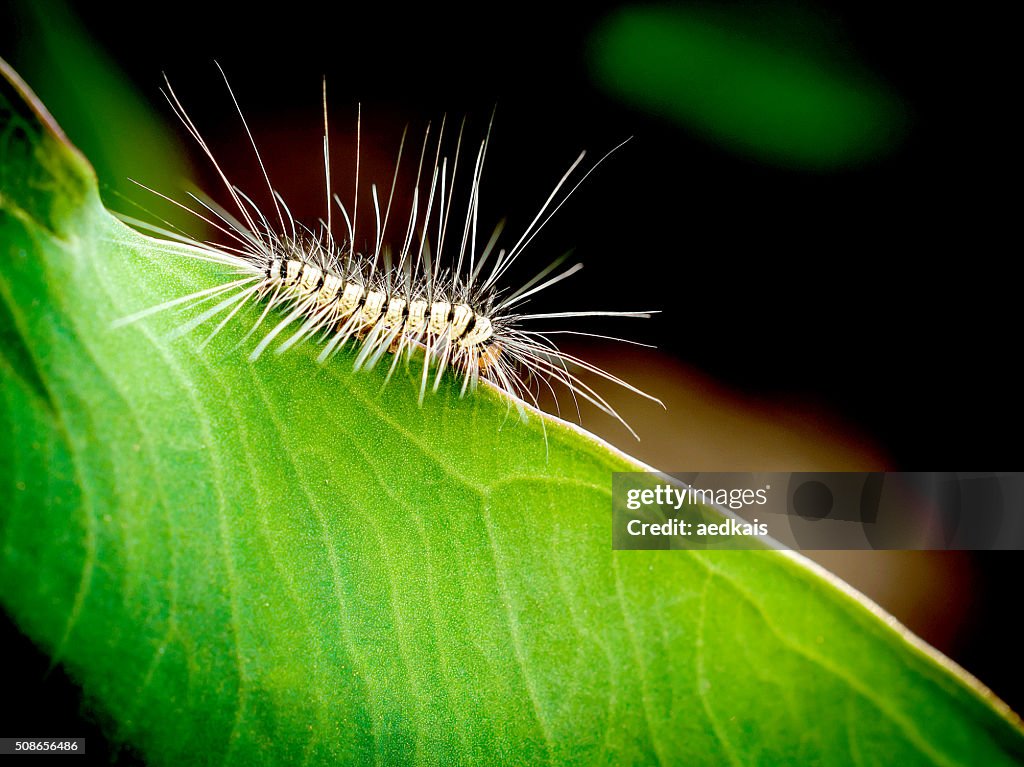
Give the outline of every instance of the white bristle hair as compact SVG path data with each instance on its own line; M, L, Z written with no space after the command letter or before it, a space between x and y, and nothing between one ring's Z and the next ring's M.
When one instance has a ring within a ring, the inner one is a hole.
M355 348L355 369L372 369L389 356L387 379L419 351L423 356L418 395L420 403L450 372L461 378L461 395L474 391L482 378L504 392L525 421L525 403L538 406L537 381L546 386L558 402L552 382L566 387L577 406L581 398L617 420L637 439L636 432L594 388L577 375L582 371L604 379L661 405L659 400L597 366L558 349L551 336L561 334L595 337L646 347L630 340L572 330L530 330L531 322L591 317L649 317L655 311L570 311L530 313L523 311L530 299L579 271L583 264L564 265L569 255L561 256L516 290L504 289L501 279L551 218L589 175L626 141L612 149L573 182L586 153L578 155L512 248L494 253L502 227L500 223L485 244L477 238L481 179L490 139L490 126L475 155L464 219L456 232L448 232L464 131L460 128L452 162L441 154L444 120L432 147L429 126L424 137L409 212L396 258L385 244L406 136L404 132L383 211L376 184L372 184L373 252L358 251L360 217L358 206L361 139L361 109L357 116L355 188L350 212L332 188L326 85L323 89L323 147L326 215L313 228L296 221L271 179L227 76L217 65L252 147L273 207L266 212L230 181L166 77L166 100L213 166L232 203L230 210L201 195L189 194L191 204L182 203L147 186L142 187L195 216L226 238L218 243L197 240L169 224L164 227L126 216L121 219L187 246L181 253L230 267L233 277L221 285L155 305L117 321L119 327L171 308L190 310L212 303L175 330L176 335L216 322L200 345L205 348L247 303L263 303L263 310L245 338L263 333L249 357L254 360L271 349L280 354L308 339L322 344L317 360L324 364L345 347ZM342 239L335 239L336 207L344 223ZM436 234L437 250L432 253L428 241ZM433 154L432 168L424 159Z

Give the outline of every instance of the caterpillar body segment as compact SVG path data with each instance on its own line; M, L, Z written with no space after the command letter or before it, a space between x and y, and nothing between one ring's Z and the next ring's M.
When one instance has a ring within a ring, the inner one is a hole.
M436 340L445 339L463 349L485 354L488 341L493 337L494 327L489 319L466 303L454 303L447 301L428 301L421 297L410 298L380 289L367 289L355 280L346 280L341 276L299 259L274 260L266 270L265 283L260 289L265 292L279 292L280 299L298 305L311 301L323 314L327 326L333 326L335 332L343 332L365 339L378 325L383 331L392 330L410 340L419 341L425 334Z

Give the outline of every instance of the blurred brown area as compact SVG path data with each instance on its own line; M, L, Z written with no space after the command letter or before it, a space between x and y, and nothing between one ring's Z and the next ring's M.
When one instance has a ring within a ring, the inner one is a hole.
M665 471L865 471L891 468L882 450L837 414L818 403L801 404L779 398L746 396L664 353L623 344L595 345L561 344L568 352L601 368L665 403L664 408L612 383L589 374L585 378L637 433L640 440L634 440L619 422L582 401L579 416L584 426L645 463ZM642 323L659 321L626 319L621 333L643 336ZM576 421L576 410L569 396L560 396L559 408L565 417ZM552 409L551 394L546 391L546 409Z

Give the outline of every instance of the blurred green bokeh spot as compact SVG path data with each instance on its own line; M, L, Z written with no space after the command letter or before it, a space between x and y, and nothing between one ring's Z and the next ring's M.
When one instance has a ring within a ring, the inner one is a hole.
M825 170L856 164L884 154L898 142L904 131L905 117L901 102L868 77L811 52L819 41L810 39L801 44L788 35L784 41L770 25L753 25L737 14L733 24L691 9L636 7L619 10L596 28L591 41L591 65L599 82L610 91L640 107L676 121L733 150L763 161L785 166Z

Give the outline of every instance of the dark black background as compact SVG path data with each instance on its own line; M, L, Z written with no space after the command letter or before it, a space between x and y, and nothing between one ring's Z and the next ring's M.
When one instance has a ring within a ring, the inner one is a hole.
M268 7L189 2L124 5L83 3L75 8L85 28L171 123L158 91L165 70L215 142L229 143L240 135L212 60L222 61L253 126L293 127L295 141L307 141L311 162L318 156L320 77L328 77L334 124L340 133L360 100L369 126L468 113L479 131L496 103L498 112L483 199L487 215L524 222L580 148L603 151L629 135L636 138L604 165L544 233L551 250L574 246L588 266L557 299L577 306L661 307L676 320L653 320L639 335L695 368L749 394L819 404L838 413L880 445L894 470L1015 469L1020 459L1020 319L1015 220L1017 141L1011 141L1010 107L1019 89L1011 71L1010 21L997 6L894 7L890 4L718 5L737 10L773 31L800 17L808 34L830 29L832 53L872 71L907 106L907 135L895 152L854 169L814 172L768 166L707 142L672 123L623 104L600 90L589 72L585 50L592 30L615 5L597 2L578 11L548 3L487 4L470 7L377 7L297 2ZM1009 605L1018 603L1019 554L976 554L977 590L972 596L971 630L949 652L1018 710L1024 708L1018 641ZM58 671L36 684L47 664L9 625L3 634L21 663L11 688L25 691L18 733L76 717L77 698ZM0 53L16 63L18 46L32 43L0 20ZM84 724L54 727L78 736Z

